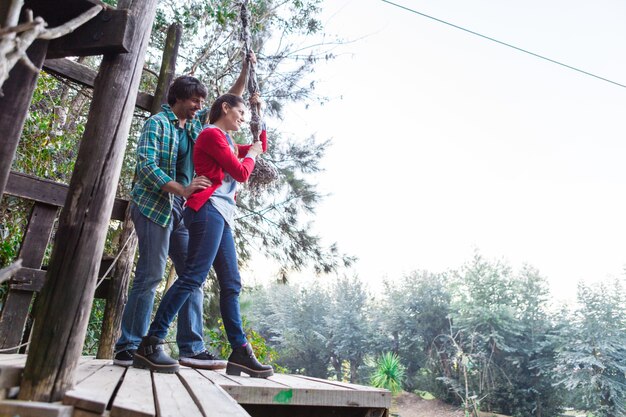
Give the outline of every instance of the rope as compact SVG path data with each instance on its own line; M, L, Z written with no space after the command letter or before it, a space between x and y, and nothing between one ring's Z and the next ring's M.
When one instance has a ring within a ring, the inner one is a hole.
M569 65L518 47L498 40L471 30L462 27L440 19L434 17L400 5L387 0L380 0L389 4L413 13L452 27L505 46L530 55L550 62L595 78L618 86L626 89L626 85L608 79L580 69Z
M13 350L19 349L22 347L27 346L31 343L30 342L26 342L26 343L21 344L14 347L2 349L0 349L0 353L1 353Z
M99 287L104 280L107 275L108 275L119 259L122 253L135 233L134 228L128 237L117 255L114 259L109 267L102 277L97 283L95 290ZM30 344L30 341L10 348L0 349L0 353L14 350L19 349Z
M242 33L241 37L248 64L247 79L247 88L250 96L249 103L251 114L250 129L252 133L253 143L260 140L261 127L260 112L260 103L253 101L252 97L260 93L256 75L256 64L253 64L250 59L251 51L251 36L250 27L251 15L247 8L248 0L242 0L240 16L242 24ZM248 188L253 195L258 195L265 190L277 180L279 176L277 169L266 160L260 157L256 159L255 166L247 182Z
M112 269L115 265L124 250L132 237L133 237L135 233L135 229L133 229L131 233L129 235L121 249L119 251L117 255L114 259L109 267L102 277L97 283L97 284L95 288L96 290L101 284Z

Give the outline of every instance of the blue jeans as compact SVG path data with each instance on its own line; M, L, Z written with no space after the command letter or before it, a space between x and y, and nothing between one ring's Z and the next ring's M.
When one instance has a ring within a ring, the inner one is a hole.
M185 209L184 220L189 232L188 254L185 271L170 288L163 298L148 332L149 335L164 338L171 322L189 297L203 285L212 265L214 266L220 289L220 310L228 339L232 347L239 347L247 343L246 337L242 327L239 303L239 296L241 289L241 281L237 263L236 251L231 228L221 215L210 202L206 202L197 212L189 208Z
M132 286L122 318L121 335L115 346L115 352L130 349L135 349L139 346L142 336L146 335L152 313L156 289L164 275L168 252L179 278L184 270L189 235L182 219L182 197L174 197L174 203L170 225L164 228L143 215L134 203L131 207L131 215L138 238L139 257ZM180 356L185 357L193 356L206 350L203 339L203 291L197 288L191 295L179 314L177 333L177 340Z

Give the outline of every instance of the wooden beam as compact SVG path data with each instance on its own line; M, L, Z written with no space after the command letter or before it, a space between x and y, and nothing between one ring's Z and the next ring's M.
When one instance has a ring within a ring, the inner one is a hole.
M135 255L138 243L130 213L128 208L124 221L123 230L120 242L128 242L119 259L117 268L113 277L109 282L109 288L98 347L97 358L102 359L113 357L115 343L118 339L123 312L127 301L128 288L133 267ZM160 105L167 101L167 93L175 73L175 65L182 33L180 25L174 24L169 27L161 67L151 113L155 114L161 111Z
M11 279L11 277L15 275L15 274L21 267L22 262L20 258L18 260L9 265L8 267L0 269L0 283L1 283L7 280Z
M74 374L80 357L89 319L97 277L97 268L104 246L127 141L134 111L134 99L138 91L145 56L156 11L158 0L119 0L118 9L128 9L136 21L131 32L130 53L104 56L94 88L93 99L66 201L60 216L56 242L51 258L47 280L40 294L29 353L18 398L40 401L58 401L74 383Z
M40 203L36 203L31 212L27 228L18 257L22 259L22 265L27 268L40 269L58 209L56 206ZM0 315L0 348L7 349L20 345L33 295L33 292L10 289L8 293ZM18 352L17 348L12 352Z
M134 260L138 242L134 229L130 214L130 205L129 205L123 225L123 229L120 239L120 244L118 250L122 251L117 262L112 278L103 282L101 288L96 289L96 297L104 296L106 302L97 354L97 359L108 359L113 357L114 351L114 346L119 336L121 322L123 311L127 301L127 295L130 278L134 265Z
M128 10L104 10L95 17L76 29L76 30L60 38L51 41L47 53L47 58L59 58L69 56L77 56L100 55L122 53L127 53L129 49L129 34L132 23Z
M1 87L3 94L0 98L0 132L2 132L2 140L0 140L0 197L4 192L11 167L23 128L37 80L39 74L34 72L20 60L9 73L9 77ZM36 41L27 49L27 54L33 64L39 68L42 66L48 45L48 41Z
M61 0L63 2L46 0L25 0L24 7L33 10L34 17L41 17L47 22L48 27L52 28L61 25L74 18L96 5L102 6L111 10L111 7L99 0Z
M36 417L72 417L73 408L70 406L64 405L25 401L13 400L4 400L0 402L0 415L5 416Z
M46 72L57 75L79 84L90 88L94 87L95 80L97 73L96 71L84 65L65 58L58 59L47 59L44 61L43 68ZM144 92L138 92L135 105L143 110L150 111L154 98L153 96Z
M5 191L8 194L18 197L58 207L62 207L66 200L69 187L67 185L11 171ZM111 215L111 219L116 220L124 220L126 209L128 205L128 201L123 199L116 198Z

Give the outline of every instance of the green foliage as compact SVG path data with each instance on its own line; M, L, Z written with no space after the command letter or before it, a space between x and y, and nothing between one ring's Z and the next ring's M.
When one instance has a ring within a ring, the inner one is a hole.
M554 364L555 379L559 385L569 390L574 390L579 394L584 407L598 417L626 416L626 331L626 293L622 281L616 280L612 285L601 283L592 287L581 283L578 287L578 304L573 313L571 321L565 326L561 326L562 331Z
M248 341L252 346L255 355L260 362L272 365L277 372L283 372L286 370L276 362L278 355L276 351L267 344L265 339L255 330L251 327L246 317L244 315L242 318L244 330ZM218 327L208 331L209 346L223 358L228 358L232 350L227 338L225 329L221 318L218 322Z
M371 384L376 387L387 389L395 394L402 391L402 382L404 378L404 369L397 355L390 352L386 352L377 359L375 370L371 377Z

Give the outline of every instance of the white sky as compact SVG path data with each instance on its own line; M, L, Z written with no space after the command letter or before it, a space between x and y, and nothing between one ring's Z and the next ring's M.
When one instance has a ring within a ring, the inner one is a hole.
M457 268L471 259L475 248L488 258L504 259L517 269L524 262L537 267L552 284L555 295L573 296L578 279L595 280L621 276L626 261L626 89L595 79L436 22L377 0L326 0L324 6L325 32L347 39L361 39L333 50L341 56L331 62L318 64L315 74L318 93L332 98L325 106L293 107L288 110L282 128L303 137L314 132L320 141L332 137L333 144L324 161L325 173L318 177L319 189L330 194L319 208L314 227L327 243L338 242L340 249L361 259L352 271L374 286L385 277L395 279L415 269L440 271ZM613 80L626 85L626 2L616 0L549 0L501 1L490 0L397 0L402 5Z

